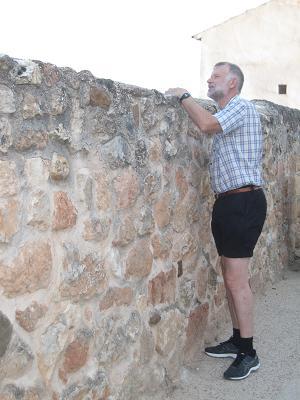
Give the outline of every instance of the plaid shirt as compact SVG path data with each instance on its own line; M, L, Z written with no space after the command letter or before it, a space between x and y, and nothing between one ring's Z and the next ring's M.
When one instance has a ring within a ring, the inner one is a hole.
M261 175L262 147L262 133L260 119L259 115L252 103L235 95L223 109L214 114L222 128L222 132L215 133L212 148L212 155L210 165L210 172L212 189L216 193L220 193L247 185L251 184L261 186L263 182Z

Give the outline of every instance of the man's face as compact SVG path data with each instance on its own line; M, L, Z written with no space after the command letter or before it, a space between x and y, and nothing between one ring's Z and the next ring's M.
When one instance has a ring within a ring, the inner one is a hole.
M212 98L213 100L218 101L225 97L229 92L230 88L230 82L232 77L231 77L228 65L224 65L215 67L214 68L210 78L207 80L208 86L208 94L207 92L208 97Z

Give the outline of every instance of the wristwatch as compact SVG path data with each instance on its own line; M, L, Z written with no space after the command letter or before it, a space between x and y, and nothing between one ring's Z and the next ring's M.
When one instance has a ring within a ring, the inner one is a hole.
M187 92L186 92L184 93L183 93L181 97L180 96L179 101L180 103L185 99L192 96L191 95L191 94Z

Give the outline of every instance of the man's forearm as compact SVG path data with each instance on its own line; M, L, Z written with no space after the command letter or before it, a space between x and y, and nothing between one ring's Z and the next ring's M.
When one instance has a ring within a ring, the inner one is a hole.
M184 98L181 102L181 104L188 114L191 119L202 132L208 134L212 134L223 131L217 119L209 112L202 107L191 97ZM183 94L188 92L182 88L175 88L167 90L166 94L167 95L177 96L179 100Z
M195 101L192 97L188 97L181 102L182 105L192 120L201 131L207 134L212 134L223 131L218 121L211 113L206 110Z

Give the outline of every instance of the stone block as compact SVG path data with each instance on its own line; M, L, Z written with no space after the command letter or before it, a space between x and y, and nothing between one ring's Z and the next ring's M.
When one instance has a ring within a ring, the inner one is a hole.
M25 174L27 182L27 186L36 190L38 188L46 184L49 178L50 162L49 160L46 160L40 157L30 158L26 159L24 169Z
M135 239L136 235L136 228L132 217L130 213L129 215L124 216L121 220L117 219L116 224L117 228L115 237L112 243L115 246L125 246L130 243Z
M11 323L9 319L0 311L0 359L2 358L6 351L9 345L12 336L13 328Z
M62 276L62 281L59 288L59 291L63 299L69 299L75 302L83 299L87 300L92 298L99 293L104 293L107 288L107 276L104 267L104 262L98 258L97 254L90 253L81 259L78 250L71 245L65 243L66 255L63 264L64 270Z
M157 233L156 233L152 236L151 241L151 243L153 251L153 257L155 258L159 258L165 260L169 257L172 247L172 242L171 237L169 234L165 234L161 235Z
M92 336L92 332L87 330L82 330L77 334L75 339L70 343L69 343L64 352L62 366L59 370L59 376L61 380L66 384L68 380L68 375L76 372L85 366L87 362L89 349L90 340Z
M13 92L8 86L1 84L0 87L0 112L10 114L15 112L16 110L14 94Z
M204 335L208 320L209 308L209 303L204 303L199 305L191 311L188 320L188 325L186 329L186 339L184 351L185 357L185 362L189 363L190 362L198 359L203 349Z
M109 110L111 104L111 100L110 97L103 88L92 86L90 89L90 105L100 107L106 110Z
M104 216L99 217L92 216L84 222L85 230L84 228L83 236L84 240L89 241L95 241L97 242L102 241L108 238L110 230L111 224L111 218Z
M16 150L21 152L35 149L37 150L41 150L45 149L48 143L49 138L48 136L48 132L41 130L42 131L36 130L24 130L24 132L22 132L22 135L16 136L13 142L13 145Z
M39 190L29 194L29 198L27 212L27 224L34 227L39 230L43 231L47 230L50 226L51 219L50 212L50 202L48 194L45 191Z
M128 169L121 174L116 177L114 181L114 187L116 196L117 206L120 209L125 209L131 207L135 204L140 190L138 178L136 174L133 169Z
M100 159L103 159L111 169L124 168L130 164L131 156L131 151L129 146L127 142L121 137L117 136L101 146L99 150Z
M0 199L0 243L9 243L13 236L18 232L19 228L19 204L15 198L8 199Z
M96 204L99 210L105 211L111 208L112 206L112 192L109 177L109 172L103 170L101 174L99 173L98 172L95 176L96 196Z
M38 115L42 115L42 111L39 102L39 100L31 94L29 93L25 93L23 100L22 110L23 112L22 114L24 119L29 119L33 118Z
M70 170L69 164L66 158L65 157L54 152L52 158L50 168L50 175L51 179L55 181L64 180L68 177Z
M110 287L100 302L99 307L101 311L106 310L114 306L128 306L132 302L133 296L133 290L129 287Z
M13 142L11 125L8 119L4 117L0 117L0 151L5 154L7 153Z
M34 331L39 321L46 313L48 309L48 307L44 305L40 304L35 301L33 301L26 309L22 311L20 310L16 310L15 315L16 316L16 320L21 327L28 332L30 332Z
M45 63L42 67L42 76L43 80L48 87L51 87L58 83L61 78L61 73L59 69L54 65L49 63Z
M44 241L37 241L33 242L28 242L19 249L19 252L12 262L10 266L7 266L2 263L0 265L0 284L4 291L4 295L11 298L28 293L32 293L43 288L47 288L50 282L52 267L52 253L49 243Z
M149 281L148 288L148 300L152 305L156 305L162 303L167 303L171 304L175 301L176 287L176 279L177 275L175 267L173 268L169 271L165 272L161 271L156 277Z
M176 347L181 341L181 337L183 334L185 326L185 319L184 315L177 310L171 310L165 314L163 318L157 326L156 329L156 338L155 349L161 356L166 357L175 351Z
M0 160L0 197L9 197L18 194L19 190L19 180L17 176L17 170L16 163L13 161L6 161Z
M153 256L150 250L148 240L143 239L137 242L136 242L129 252L125 264L125 275L126 279L132 278L136 279L140 279L145 277L150 274L152 268Z
M64 113L67 107L67 96L65 90L61 88L53 87L52 86L47 94L47 100L49 101L48 108L49 113L54 116L59 115Z
M89 210L92 208L93 204L93 187L94 183L92 178L90 176L90 171L86 169L81 169L76 176L76 191L77 197L81 203L83 203L85 207Z
M4 356L0 360L0 381L2 381L6 378L11 380L15 380L19 378L29 371L32 365L34 358L32 351L28 345L23 341L14 333L12 337Z
M171 210L172 206L171 203L172 199L170 193L164 193L162 196L154 206L154 218L157 225L160 229L164 228L165 227L170 223L171 215Z
M13 70L11 70L11 75L13 79L16 84L25 84L40 85L42 80L41 73L40 69L38 64L30 60L27 60L15 59L16 63L17 62Z
M77 211L68 196L66 192L55 192L54 195L54 211L52 221L52 230L59 230L66 229L72 227L76 224L77 216Z

